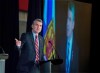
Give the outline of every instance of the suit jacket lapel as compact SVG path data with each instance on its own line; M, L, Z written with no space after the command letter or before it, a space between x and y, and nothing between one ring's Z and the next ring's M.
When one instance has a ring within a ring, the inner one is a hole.
M34 38L32 32L30 34L31 43L34 45L32 45L34 50L35 50L35 45L34 47L35 42L34 44Z

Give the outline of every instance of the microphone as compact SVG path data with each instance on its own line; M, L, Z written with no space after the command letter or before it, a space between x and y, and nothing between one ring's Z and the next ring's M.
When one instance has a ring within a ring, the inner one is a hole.
M5 53L4 49L0 46L1 49L3 54L5 54Z
M2 51L2 53L0 55L0 59L8 59L8 54L6 54L4 50L0 45L0 47Z
M51 60L51 63L55 65L58 65L63 63L63 59L60 58L58 52L54 48L52 48L52 53L54 49L56 54L57 54L58 59L54 59L54 54L53 54L53 60ZM48 41L48 43L50 43L51 45L54 45L52 44L52 41ZM53 46L54 47L54 46Z

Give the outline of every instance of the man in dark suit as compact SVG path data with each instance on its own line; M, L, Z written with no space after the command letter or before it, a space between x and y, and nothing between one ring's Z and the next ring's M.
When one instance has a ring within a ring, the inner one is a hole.
M43 61L44 60L43 56L44 58L43 51L44 43L43 38L38 34L41 32L42 28L42 20L40 19L35 19L33 22L31 28L32 26L32 32L23 33L21 36L21 39L20 40L16 39L15 38L16 44L17 48L18 47L20 55L19 53L19 59L17 67L17 73L40 73L40 68L39 61ZM37 45L35 45L35 40L37 37Z
M68 12L67 25L67 40L66 47L67 45L66 50L66 73L78 73L78 48L75 40L74 33L75 17L75 6L73 2L70 2L68 8Z

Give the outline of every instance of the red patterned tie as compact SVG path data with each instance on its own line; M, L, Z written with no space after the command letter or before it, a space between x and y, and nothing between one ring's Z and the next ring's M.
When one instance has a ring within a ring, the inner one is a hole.
M35 45L36 55L35 62L38 63L39 61L39 49L38 40L38 36L36 34L35 39Z

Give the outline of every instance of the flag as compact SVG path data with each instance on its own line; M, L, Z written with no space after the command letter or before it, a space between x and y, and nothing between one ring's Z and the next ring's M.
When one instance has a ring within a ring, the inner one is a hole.
M44 0L44 8L43 21L43 36L45 41L44 44L45 42L44 47L44 53L47 60L49 60L53 58L54 55L55 57L55 0Z

